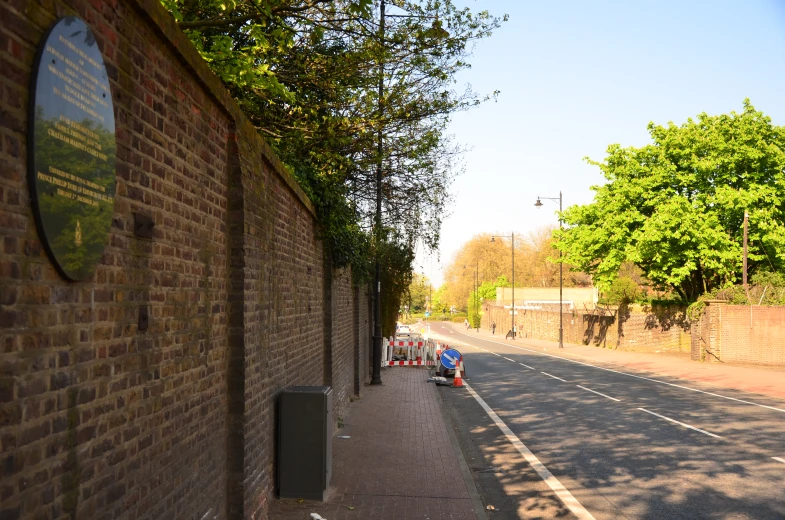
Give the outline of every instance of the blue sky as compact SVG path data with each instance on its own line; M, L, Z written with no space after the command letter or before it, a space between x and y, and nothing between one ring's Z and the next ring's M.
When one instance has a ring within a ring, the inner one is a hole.
M455 0L456 4L501 15L507 13L511 17L491 38L476 44L471 69L459 75L458 91L468 82L480 94L500 90L499 100L454 116L449 132L470 150L465 156L466 172L453 183L454 203L442 229L440 257L419 254L414 269L432 278L436 286L442 283L442 269L463 243L479 232L525 233L546 225L557 225L556 203L538 209L533 206L537 196L556 197L562 190L565 206L592 202L591 186L604 182L597 168L584 163L583 156L602 161L609 143L640 147L650 142L646 127L649 122L680 124L702 112L713 114L741 111L744 98L749 97L756 108L770 116L776 125L785 125L785 0L692 1L652 0L595 1Z

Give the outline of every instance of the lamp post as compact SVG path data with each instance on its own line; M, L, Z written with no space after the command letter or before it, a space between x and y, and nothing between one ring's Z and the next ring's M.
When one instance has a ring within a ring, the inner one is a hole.
M383 128L381 124L384 114L384 61L380 58L379 67L378 100L377 110L379 117L380 124L377 135L376 194L376 210L374 222L374 233L377 243L377 250L375 256L375 281L373 289L374 309L374 331L372 341L372 375L370 384L374 385L382 383L380 376L382 343L381 310L380 296L381 292L381 271L378 248L381 240L382 210L383 155ZM423 16L386 14L386 0L380 0L379 39L381 45L385 46L385 18L407 18L438 19L438 16Z
M562 254L561 248L559 250L559 256L560 260L559 265L559 293L560 297L559 301L560 303L559 312L560 316L559 329L559 348L563 348L563 301L562 297L563 291L563 263L561 262ZM541 199L559 201L559 222L560 230L563 229L562 212L562 193L560 190L558 198L554 197L542 197L538 196L535 205L537 207L543 206Z
M504 235L495 235L491 237L491 242L495 242L495 238L511 238L512 267L512 294L511 317L511 324L512 340L516 339L515 338L515 311L514 286L514 231L510 236Z
M376 236L375 281L373 289L374 305L374 332L372 344L372 376L370 384L377 385L382 383L380 375L382 342L381 313L381 303L380 299L381 291L381 272L379 256L379 250L381 237L382 207L383 132L380 125L377 136L376 192L375 234ZM384 93L384 63L380 62L379 66L378 103L378 111L380 122L384 113L383 97ZM380 41L384 44L385 30L385 0L380 1L380 20L379 27Z

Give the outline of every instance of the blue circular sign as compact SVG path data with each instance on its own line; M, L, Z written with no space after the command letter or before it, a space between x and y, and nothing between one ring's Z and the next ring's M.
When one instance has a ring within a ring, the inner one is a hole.
M441 363L445 368L450 369L455 369L456 365L461 357L461 353L454 349L446 349L441 355L440 359Z

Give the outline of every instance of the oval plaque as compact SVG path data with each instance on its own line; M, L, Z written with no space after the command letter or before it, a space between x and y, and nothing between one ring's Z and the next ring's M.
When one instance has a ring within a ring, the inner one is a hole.
M116 158L115 120L108 76L101 53L93 34L84 21L76 17L65 17L56 22L39 46L32 77L28 148L28 180L36 223L42 243L60 273L69 280L80 281L91 276L103 253L108 237L114 209Z

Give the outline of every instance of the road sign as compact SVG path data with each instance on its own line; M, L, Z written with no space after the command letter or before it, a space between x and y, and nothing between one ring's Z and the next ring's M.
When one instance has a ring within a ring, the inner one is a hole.
M441 355L440 360L442 365L447 369L453 370L455 367L461 356L461 355L457 350L453 349L446 349Z
M430 312L425 312L425 317L429 317L430 316Z

